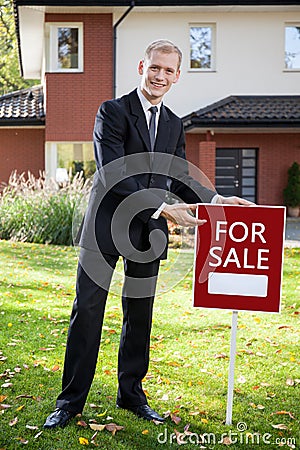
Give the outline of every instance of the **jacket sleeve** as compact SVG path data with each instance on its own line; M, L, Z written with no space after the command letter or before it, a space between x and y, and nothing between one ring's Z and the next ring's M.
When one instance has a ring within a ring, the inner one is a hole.
M177 196L183 201L187 203L210 203L212 199L216 194L216 192L206 187L198 181L189 175L189 164L186 159L185 148L185 141L182 121L180 119L180 132L176 149L174 155L175 156L173 160L170 172L171 180L171 184L170 188L171 192Z

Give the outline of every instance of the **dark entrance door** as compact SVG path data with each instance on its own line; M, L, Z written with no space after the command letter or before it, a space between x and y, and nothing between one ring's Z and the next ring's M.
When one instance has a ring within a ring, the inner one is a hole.
M216 148L216 188L218 193L225 196L230 196L235 195L256 202L256 194L257 162L257 149Z

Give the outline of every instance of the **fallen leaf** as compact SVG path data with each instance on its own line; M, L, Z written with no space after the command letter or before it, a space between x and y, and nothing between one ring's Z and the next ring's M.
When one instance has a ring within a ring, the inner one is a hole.
M257 405L257 409L262 410L266 408L262 405L260 404L259 404Z
M276 429L285 430L289 429L288 428L285 424L271 424L272 427Z
M96 409L94 408L99 408L102 406L94 404L89 404L90 408Z
M79 437L79 443L82 445L89 445L89 443L88 439L81 437Z
M80 421L79 422L78 420L77 425L83 427L87 427L88 426L86 422L82 420Z
M294 380L292 378L288 378L286 381L286 385L289 386L294 386L295 384Z
M91 438L91 443L98 446L95 441L96 438L98 434L98 431L96 431Z
M223 436L223 439L221 443L225 445L231 445L232 443L232 441L229 436L225 436L224 438Z
M25 406L26 405L22 405L20 406L15 410L17 411L21 411Z
M38 439L43 432L44 431L41 431L37 433L34 437L34 439Z
M201 422L205 424L208 424L208 420L205 418L201 418Z
M217 359L225 359L229 357L224 353L221 353L219 354L214 355L214 358Z
M3 395L0 395L0 403L1 403L8 398L6 397L8 396Z
M276 394L272 392L268 393L267 394L267 398L272 398L276 397Z
M37 430L38 428L38 426L36 426L26 425L26 428L32 430Z
M243 384L246 383L246 378L243 376L239 376L238 381L237 379L238 382Z
M101 431L105 429L106 427L106 425L99 424L93 423L91 424L89 424L90 428L94 431Z
M184 433L180 433L178 430L174 429L174 430L176 437L177 443L178 445L182 445L186 444L185 440L183 439L185 435Z
M163 422L153 419L152 422L156 425L162 425L163 423Z
M107 430L113 434L111 435L115 435L117 431L123 430L125 428L122 426L116 425L115 423L111 423L106 425L105 426L106 430Z
M3 384L2 383L1 387L4 388L12 387L14 385L10 382L8 382Z
M51 369L52 372L55 372L61 369L60 368L58 365L54 365Z
M276 411L275 413L271 413L271 415L288 415L290 418L295 420L295 418L291 412L285 411Z
M17 424L18 420L18 417L15 417L14 419L9 422L9 426L11 426L11 427Z
M180 417L175 415L176 414L171 413L170 416L171 420L177 425L180 423L181 419Z
M34 400L37 398L35 396L27 394L22 394L20 396L19 394L16 398L16 399L25 398L35 399Z
M149 434L149 430L147 429L146 429L142 431L143 436L144 435Z
M5 410L11 408L12 406L8 404L0 404L0 410Z

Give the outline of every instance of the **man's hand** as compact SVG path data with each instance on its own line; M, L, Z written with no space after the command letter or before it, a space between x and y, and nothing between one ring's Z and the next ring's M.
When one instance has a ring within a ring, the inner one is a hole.
M239 205L243 205L247 206L254 205L254 203L245 199L235 196L228 197L224 197L220 195L219 194L217 204Z
M200 226L206 223L208 221L206 220L197 219L192 213L197 209L197 204L192 204L178 203L180 204L167 205L163 208L161 215L172 222L185 227L191 227Z

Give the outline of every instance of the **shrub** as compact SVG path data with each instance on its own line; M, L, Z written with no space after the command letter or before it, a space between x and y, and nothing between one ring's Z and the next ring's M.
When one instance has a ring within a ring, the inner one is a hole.
M81 206L82 201L86 199L90 188L90 180L85 181L81 173L76 174L69 182L60 185L52 179L47 179L44 174L40 174L40 178L35 178L30 172L26 178L25 174L18 175L17 172L13 172L10 177L8 184L4 188L0 196L0 239L9 239L19 241L35 243L72 245L72 225L74 215Z
M288 180L286 188L283 191L284 201L285 205L292 207L296 207L300 206L300 167L298 163L294 162L288 170Z

